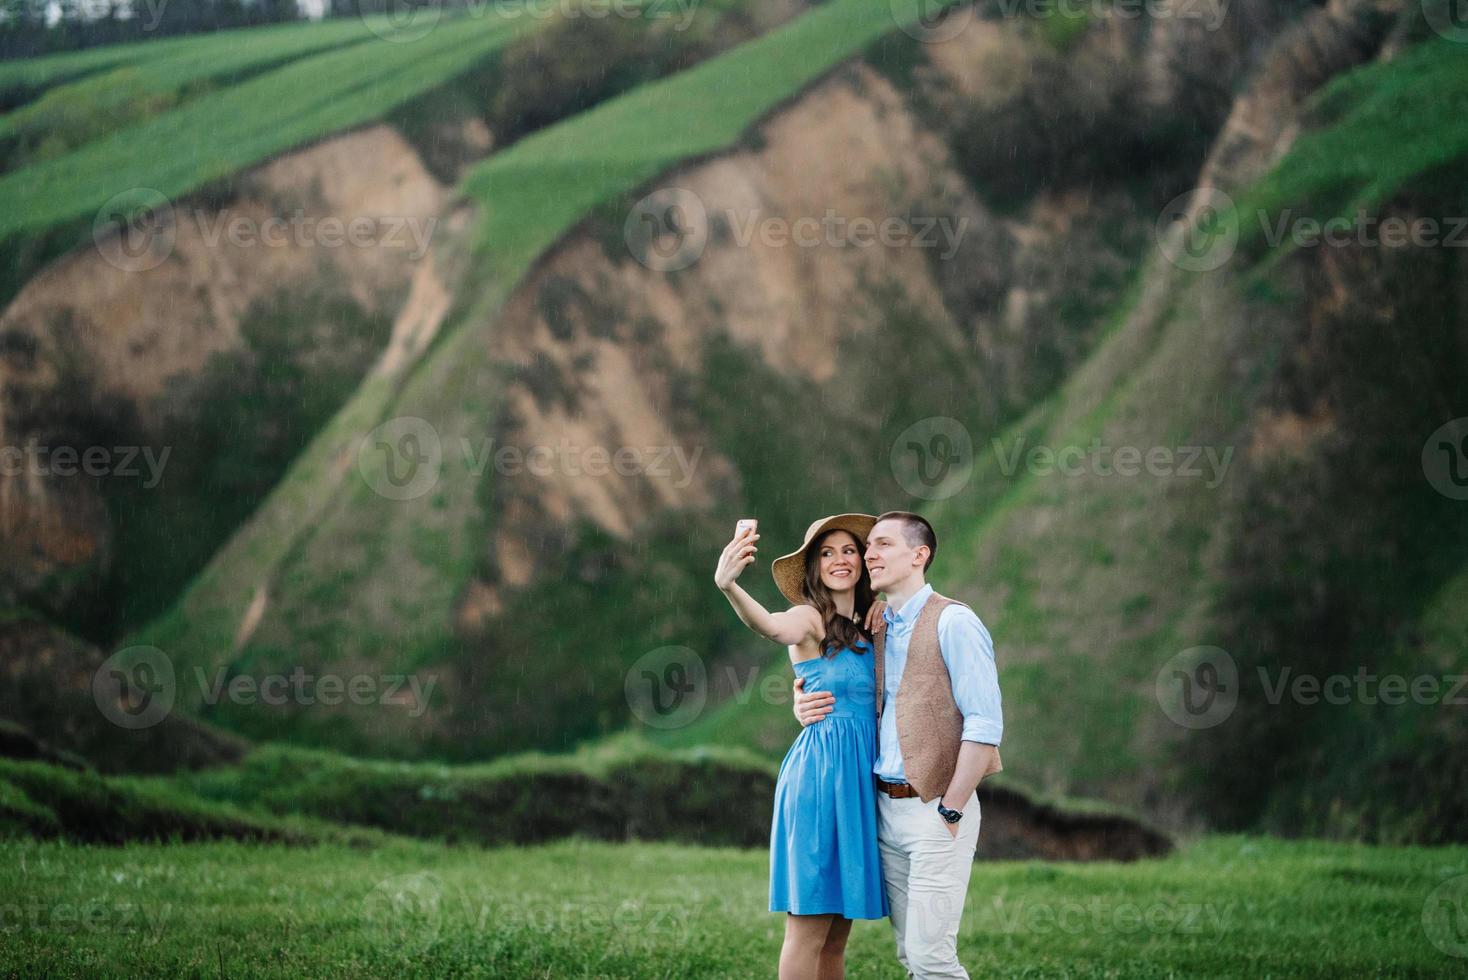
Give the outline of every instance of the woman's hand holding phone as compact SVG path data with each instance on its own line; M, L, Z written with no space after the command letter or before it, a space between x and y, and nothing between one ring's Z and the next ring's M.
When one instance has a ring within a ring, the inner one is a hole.
M722 551L715 573L715 583L723 591L730 589L744 569L754 561L757 549L755 543L759 538L756 519L745 519L738 522L735 535Z

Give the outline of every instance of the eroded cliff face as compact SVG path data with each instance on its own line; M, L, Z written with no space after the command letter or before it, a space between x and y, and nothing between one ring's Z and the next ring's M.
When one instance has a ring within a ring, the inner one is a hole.
M243 176L233 199L175 201L132 243L116 232L51 264L26 286L0 317L3 444L27 453L0 470L0 523L10 560L0 581L2 601L42 608L75 625L73 602L108 602L108 578L118 561L117 502L142 503L161 523L142 532L161 540L203 532L217 546L229 527L200 525L208 494L263 493L310 433L290 430L299 421L319 425L333 404L320 404L303 419L265 390L272 376L306 402L317 384L347 390L380 358L379 371L391 370L426 342L447 306L431 255L445 193L394 129L375 125L287 154ZM222 479L218 462L232 455L254 474L243 480ZM97 476L54 454L66 446L80 459L92 448ZM265 410L250 420L227 401L254 396ZM103 615L79 620L107 635L117 628ZM177 586L181 568L165 570Z
M736 385L734 378L699 380L709 339L721 335L770 373L822 392L834 422L851 415L877 418L884 408L868 384L902 354L903 339L886 321L894 303L906 307L932 329L925 341L966 357L969 341L944 302L938 271L942 263L977 259L984 248L998 253L1001 231L952 167L947 147L919 124L888 81L865 66L853 66L820 84L763 125L751 148L669 174L649 194L682 194L699 212L695 257L685 269L662 271L657 255L632 254L638 243L618 240L619 227L586 228L556 248L509 300L492 341L517 378L508 387L497 441L506 446L670 448L669 465L631 477L593 478L559 466L547 477L516 473L499 482L494 546L505 586L527 585L536 577L537 541L582 519L625 541L659 510L708 511L717 499L739 491L739 471L693 406L680 403L680 384ZM930 242L902 245L854 244L838 222L878 222L895 215ZM825 230L794 223L830 217ZM786 228L805 235L806 245L787 237ZM777 452L780 435L772 430L768 448ZM887 348L889 363L870 356Z
M585 222L545 257L511 296L487 341L510 372L500 415L486 435L495 447L543 457L539 473L526 464L496 475L481 568L461 594L454 621L476 665L467 684L485 710L462 730L487 745L565 744L615 724L627 665L662 643L685 644L709 663L714 697L748 695L737 679L764 661L764 651L718 625L722 610L698 586L737 516L759 516L769 557L789 549L811 517L836 510L923 506L920 490L896 477L893 446L906 429L946 416L961 419L978 443L999 433L1045 399L1091 353L1151 246L1161 204L1194 185L1204 148L1163 145L1180 123L1162 107L1140 120L1124 92L1145 74L1151 48L1136 24L1104 24L1061 54L1028 24L975 21L953 40L920 46L910 72L849 64L767 119L740 150L676 170ZM1020 133L1016 120L1044 109L1091 132L1143 153L1098 175L1080 173L1048 134ZM902 219L929 232L931 243L855 246L810 219ZM663 469L589 472L566 454L620 449L667 452ZM680 208L649 243L634 227ZM1015 158L1001 162L1004 133L1016 133ZM811 245L793 239L802 219ZM751 588L763 590L763 563Z
M715 699L769 652L733 630L706 573L738 516L761 517L767 557L793 547L810 518L833 511L925 505L894 468L894 446L908 428L942 416L961 419L979 446L1039 410L1066 424L1086 417L1151 349L1176 305L1175 272L1159 263L1139 274L1164 203L1207 180L1252 180L1288 145L1291 108L1321 79L1371 54L1347 32L1331 42L1309 84L1257 82L1235 106L1220 97L1252 72L1269 46L1258 35L1284 19L1268 4L1250 3L1220 28L1106 19L1060 46L1034 23L977 21L943 44L901 39L837 70L769 117L734 151L686 165L591 215L545 256L492 317L456 323L455 337L489 350L496 379L437 376L462 385L481 489L436 511L430 528L377 537L350 452L322 464L307 507L336 507L338 533L289 544L301 561L229 595L228 628L203 658L370 670L401 656L391 638L444 630L453 638L413 664L440 679L434 712L374 725L319 709L292 736L381 752L481 755L518 747L559 747L627 724L626 668L658 645L693 648L710 667ZM116 570L118 558L182 533L159 501L206 508L224 461L263 478L238 485L262 495L285 465L307 419L282 434L267 413L212 415L209 405L293 405L310 389L339 390L361 379L407 382L451 309L474 305L456 246L468 214L441 215L443 191L393 131L380 126L283 158L251 175L232 212L287 214L304 187L308 212L443 219L427 251L209 248L183 229L167 263L124 277L89 252L69 256L35 281L5 314L6 432L95 440L118 431L138 443L198 452L203 474L152 498L125 497L130 523L115 522L116 500L80 481L0 479L0 502L26 558L3 584L8 601L62 610ZM425 614L397 614L404 579L397 548L428 552L444 534L476 542L476 567ZM1057 508L1036 505L963 560L986 570L1014 567L1014 552L1069 526ZM1133 628L1132 583L1112 574L1099 617L1108 631ZM1005 642L1014 663L1041 662L1065 646L1014 627ZM1063 789L1087 729L1045 747L1057 761L1045 778ZM852 222L896 220L895 240L861 244ZM985 578L992 609L1028 593L998 574ZM1081 556L1072 539L1049 584L1064 592ZM1094 628L1099 616L1075 598L1056 621ZM363 612L373 627L348 636L331 617ZM269 436L232 462L231 432ZM161 521L118 547L116 527L141 527L139 513ZM1198 306L1226 328L1238 311L1220 302ZM1062 383L1099 398L1054 400ZM284 383L266 367L291 365ZM1110 326L1121 336L1097 353Z

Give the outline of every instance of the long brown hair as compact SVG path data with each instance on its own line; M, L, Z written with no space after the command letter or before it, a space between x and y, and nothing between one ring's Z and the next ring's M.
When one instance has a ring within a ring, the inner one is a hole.
M863 558L865 549L863 542L853 534L859 553L857 564L858 572L854 597L854 620L848 619L839 613L832 593L821 579L819 550L827 537L840 531L852 533L835 527L812 541L805 551L803 592L820 614L825 628L825 634L822 644L822 657L832 657L844 647L849 647L859 654L863 652L858 641L871 639L861 625L874 599L869 577Z

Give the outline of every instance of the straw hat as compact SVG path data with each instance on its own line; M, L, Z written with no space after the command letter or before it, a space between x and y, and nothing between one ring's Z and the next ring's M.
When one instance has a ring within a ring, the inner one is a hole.
M876 522L876 516L857 513L850 513L821 518L812 523L808 528L801 546L794 551L775 560L772 565L772 574L781 593L794 604L803 604L809 601L804 593L805 564L805 552L810 543L825 532L836 529L846 530L855 536L864 548L869 531Z

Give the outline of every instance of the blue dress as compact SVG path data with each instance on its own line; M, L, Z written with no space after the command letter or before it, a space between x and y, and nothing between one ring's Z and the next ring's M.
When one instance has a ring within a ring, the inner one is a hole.
M877 746L874 652L869 642L861 641L861 653L845 647L829 658L821 657L793 664L807 691L829 691L837 697L831 715L801 730L782 761L776 786L771 834L770 911L805 915L835 913L849 919L885 918L889 913L878 851L877 816L873 770Z

